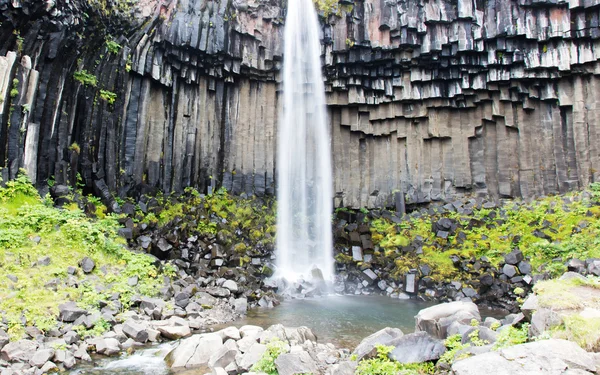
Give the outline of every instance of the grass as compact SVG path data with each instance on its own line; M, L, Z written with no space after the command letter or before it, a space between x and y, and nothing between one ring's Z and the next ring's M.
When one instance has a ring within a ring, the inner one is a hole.
M92 310L99 308L100 301L110 302L112 293L118 293L122 309L129 307L131 298L134 294L154 296L162 285L162 274L148 255L133 253L125 248L124 241L116 234L119 228L118 217L114 215L106 215L104 219L94 220L87 218L78 208L58 209L51 206L51 201L40 197L25 176L21 175L17 180L9 182L5 188L0 188L0 282L0 313L8 321L10 338L14 340L22 337L25 326L35 326L45 332L57 326L58 305L67 301L77 301L81 307ZM67 271L69 266L77 267L79 261L86 256L93 258L97 268L88 276L79 270L74 280L69 281ZM139 276L138 286L128 286L127 279L132 276ZM50 257L50 264L45 266L37 264L39 260L46 256ZM8 277L18 278L14 283Z
M600 349L600 318L585 318L579 315L572 315L563 318L563 324L552 332L553 337L576 342L580 346L587 351L592 352L598 352Z

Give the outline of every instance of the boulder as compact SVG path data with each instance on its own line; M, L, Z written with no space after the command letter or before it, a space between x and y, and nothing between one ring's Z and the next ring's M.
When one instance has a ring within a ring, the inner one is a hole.
M596 369L593 356L582 349L575 343L564 340L550 339L518 345L492 352L485 353L456 362L452 365L453 375L469 375L492 374L498 375L541 374L565 374L569 372L574 374L594 373ZM580 372L572 372L576 370Z
M275 361L275 366L279 375L313 374L317 374L318 372L316 363L306 351L281 354Z
M239 353L238 350L229 345L223 345L216 352L211 355L208 364L209 368L213 369L218 368L223 368L227 367L230 363L234 362L236 357Z
M235 299L233 304L235 312L243 315L247 313L247 305L248 303L247 298L237 298L239 299Z
M251 346L238 362L239 368L244 371L248 371L262 356L266 350L266 345L256 343Z
M8 344L10 340L8 335L4 330L0 329L0 350L7 344Z
M238 286L236 282L232 280L227 280L223 283L222 287L227 289L231 292L233 293L237 293L238 291Z
M206 292L212 296L217 297L226 297L230 296L231 292L230 290L222 287L209 287L211 288L206 288Z
M241 339L241 335L239 329L235 327L231 326L216 332L218 334L222 337L223 341L230 339L236 340L236 341Z
M428 333L432 336L444 340L447 336L447 329L454 321L463 324L470 324L473 319L481 321L479 311L477 307L473 302L459 301L439 304L419 311L416 317L416 332L423 331Z
M55 353L55 349L43 349L36 351L30 359L29 362L30 365L33 366L40 368L53 357Z
M17 341L8 343L4 346L0 352L0 356L2 360L9 361L28 362L32 358L36 351L38 345L35 341L27 340L19 340Z
M41 373L44 374L48 374L54 372L58 372L59 370L58 366L53 362L49 361L48 360L41 368Z
M169 326L161 326L157 327L157 329L163 337L173 340L176 340L182 338L187 337L191 335L191 331L189 325L175 326L167 325Z
M298 344L302 344L308 341L315 343L317 342L317 336L313 333L311 329L305 326L294 328L285 328L285 335L289 341L295 340Z
M544 332L554 327L558 326L562 323L562 319L559 314L554 311L550 309L544 308L540 308L534 312L531 318L530 334L533 336L539 336Z
M59 320L66 322L73 322L80 317L86 315L87 311L78 307L75 302L68 302L59 305Z
M358 364L358 362L354 361L343 361L338 364L334 365L331 370L331 375L354 375Z
M133 319L127 319L123 324L122 328L123 332L126 336L131 338L137 342L144 343L148 341L149 336L147 330L147 325Z
M101 338L94 341L96 350L97 353L109 356L115 355L120 353L120 348L119 341L114 338Z
M406 335L391 341L388 345L396 347L389 355L390 358L401 363L417 363L439 359L441 355L445 353L446 349L442 340L431 337L427 332L418 332Z
M94 270L95 266L95 262L90 258L88 257L84 257L79 263L79 265L86 274L90 273Z
M521 311L527 319L531 320L531 318L534 312L539 309L539 306L538 299L537 295L532 293L525 300L521 308Z
M370 356L374 356L376 352L375 346L379 344L383 345L387 345L394 340L400 338L404 335L402 331L397 328L393 328L387 327L383 329L374 333L363 339L353 352L357 357L359 361L365 357Z
M519 250L514 250L504 256L505 260L505 263L509 265L517 265L519 262L523 261L524 257L523 253Z
M202 366L206 366L211 356L219 350L223 345L223 343L220 335L212 333L210 334L194 335L181 341L178 346L169 353L165 359L170 367L174 369L183 368L190 368Z

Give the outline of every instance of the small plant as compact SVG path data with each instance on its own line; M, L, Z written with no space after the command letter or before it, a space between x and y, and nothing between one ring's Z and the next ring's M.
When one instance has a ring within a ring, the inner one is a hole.
M497 340L493 348L495 350L524 343L528 341L529 323L524 323L521 328L517 328L510 326L500 331L497 337Z
M465 353L457 358L457 354L461 351L472 346L469 344L462 344L462 337L459 333L454 335L450 336L444 341L444 345L446 346L447 350L439 359L440 362L445 363L452 364L455 360L464 358L470 354Z
M267 348L262 357L252 366L251 371L261 373L265 373L269 375L278 375L275 365L275 360L282 354L289 352L290 349L288 344L278 339L272 339L266 346Z
M101 89L100 91L100 95L101 99L107 102L111 105L115 103L117 97L116 93L106 90Z
M116 42L111 38L107 38L109 39L106 39L106 46L109 53L116 54L119 52L122 47L121 45Z
M434 374L434 366L431 362L403 364L390 359L389 355L395 347L391 346L388 346L376 344L377 354L376 358L365 360L363 360L359 363L355 373L357 375L385 375Z
M74 142L69 146L69 150L75 152L75 153L80 154L81 150L79 144L75 142Z
M97 83L97 77L87 71L82 69L82 70L78 71L73 74L73 78L82 84L86 86L91 86L96 87Z

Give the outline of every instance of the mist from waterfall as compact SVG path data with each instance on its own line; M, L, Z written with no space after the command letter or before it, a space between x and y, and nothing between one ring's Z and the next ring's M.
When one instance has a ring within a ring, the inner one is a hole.
M315 266L321 271L325 280L333 280L333 258L331 225L332 203L332 177L330 139L326 117L325 98L320 56L321 52L319 33L320 27L312 0L289 0L285 26L284 43L283 91L284 101L278 132L278 149L277 168L278 172L277 249L277 276L292 280L302 277L309 280Z

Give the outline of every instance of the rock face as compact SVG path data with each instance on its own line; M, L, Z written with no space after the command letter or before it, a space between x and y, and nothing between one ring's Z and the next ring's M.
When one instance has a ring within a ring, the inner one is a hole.
M566 191L600 179L600 138L597 96L600 87L597 42L600 32L595 4L579 1L472 1L368 0L337 8L329 18L322 17L323 57L334 160L336 204L353 207L386 205L405 197L407 203L427 202L472 192L496 197L529 197ZM75 184L78 171L86 187L110 201L109 191L134 194L156 188L171 191L194 185L204 192L222 185L234 193L274 193L279 70L282 58L283 2L215 1L138 1L135 9L117 11L109 6L107 14L82 0L68 2L0 1L0 167L5 167L3 177L14 177L21 166L40 187L53 175L57 186ZM109 35L121 48L105 43Z

